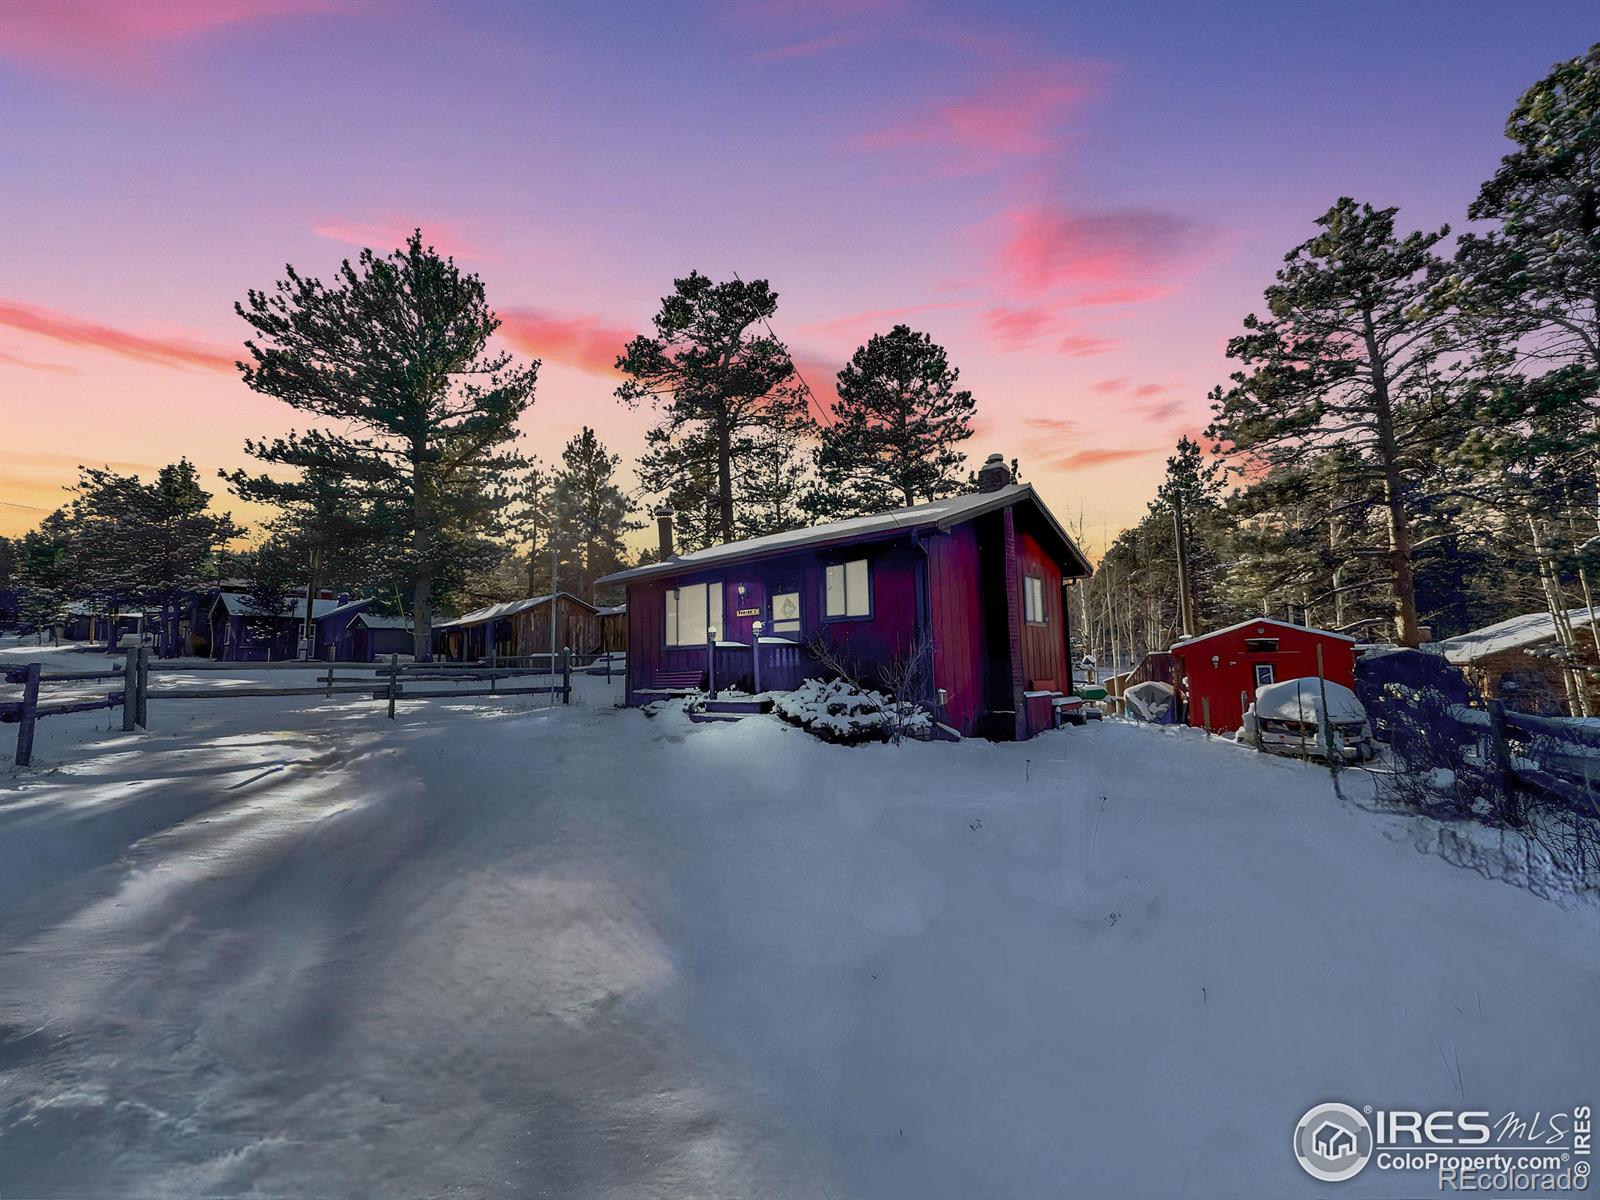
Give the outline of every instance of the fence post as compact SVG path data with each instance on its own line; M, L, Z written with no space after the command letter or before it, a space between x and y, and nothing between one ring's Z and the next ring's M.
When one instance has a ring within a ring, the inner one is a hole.
M397 654L391 654L388 689L388 718L393 720L395 716L396 696L396 689L398 674L398 661Z
M26 669L25 685L16 746L15 763L18 767L31 765L41 667L39 663L30 663Z
M760 695L762 691L760 678L761 636L764 625L762 621L758 619L752 622L752 654L753 688L754 694Z
M1328 707L1324 669L1323 648L1320 642L1316 645L1316 652L1319 692L1319 712L1322 735L1330 773L1337 777L1339 767L1342 763L1342 753L1336 756L1335 735Z
M138 651L137 725L142 729L148 730L147 702L148 689L149 647L141 645Z
M611 653L608 648L605 652L605 678L608 686L611 680Z
M493 640L493 621L489 627L488 637L489 641L488 650L488 664L490 672L489 683L489 690L492 695L497 691L497 679L495 673L497 666L497 660L496 647Z
M1207 737L1211 736L1212 729L1211 724L1209 696L1203 696L1201 701L1202 705L1203 726Z
M1514 763L1507 738L1503 701L1496 699L1489 702L1491 744L1497 779L1504 798L1504 815L1508 823L1515 826L1521 824L1520 806L1516 790L1517 783Z
M333 694L332 690L334 681L334 666L331 660L327 669L326 682L326 698L331 698Z
M570 704L572 651L569 647L563 647L561 657L562 679L562 695L564 704Z
M124 689L122 711L122 731L131 732L135 728L138 714L138 653L136 648L131 648L127 651L124 668Z

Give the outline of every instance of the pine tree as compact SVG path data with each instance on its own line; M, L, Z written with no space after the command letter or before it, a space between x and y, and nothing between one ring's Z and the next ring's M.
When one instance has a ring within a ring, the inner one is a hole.
M927 335L898 324L887 334L874 335L837 375L838 400L831 407L833 421L821 427L815 457L818 483L806 502L813 513L831 518L861 515L942 498L960 490L965 455L957 447L971 437L975 404L970 391L957 389L959 371L949 365L947 353Z
M1600 372L1600 44L1583 55L1558 65L1521 97L1507 121L1506 134L1516 145L1467 210L1472 219L1499 222L1490 233L1465 233L1459 241L1456 268L1446 295L1461 306L1463 317L1493 344L1505 349L1515 344L1518 356L1590 373L1589 402L1594 407L1593 375Z
M1341 446L1355 451L1348 468L1362 485L1359 506L1380 508L1384 518L1383 557L1387 565L1397 641L1415 647L1420 638L1412 556L1416 496L1415 471L1459 431L1459 414L1441 362L1453 348L1451 314L1434 300L1445 267L1433 250L1449 229L1396 237L1393 209L1377 210L1344 197L1316 222L1323 231L1290 252L1267 294L1269 317L1247 316L1244 334L1229 340L1228 353L1246 368L1232 376L1233 387L1213 392L1214 418L1208 433L1246 463L1247 477L1258 480Z
M677 509L686 501L715 506L715 539L725 543L737 537L736 460L740 439L761 427L805 426L807 407L786 348L769 330L778 299L765 280L714 283L696 271L675 283L654 320L655 334L634 337L617 361L617 368L629 377L615 394L631 407L648 398L661 414L640 472L649 489L665 495Z
M83 582L73 526L67 509L59 508L46 515L35 529L24 534L17 544L17 579L19 587L19 618L23 623L41 628L52 624L60 617L67 602L80 596L83 590Z
M255 361L241 366L246 384L323 422L302 434L245 444L249 453L265 462L295 468L303 475L292 481L238 471L228 477L238 494L248 499L288 505L307 498L304 472L316 471L338 480L353 505L385 524L371 530L371 541L401 546L414 615L415 653L421 661L430 657L432 612L437 584L460 579L469 565L464 558L482 552L511 496L506 482L523 463L507 446L517 437L516 421L533 401L538 365L516 366L508 354L489 352L488 341L500 323L486 303L483 283L425 245L418 230L403 248L384 258L364 249L355 265L345 260L332 287L289 268L272 294L254 291L235 309L255 333L246 343Z
M216 579L216 551L243 532L228 515L209 512L210 495L200 486L198 472L186 458L161 468L151 483L104 469L82 467L70 507L76 555L82 565L86 592L113 610L128 606L159 611L162 640L156 650L163 655L177 654L179 647L164 643L172 614L185 594L204 587Z
M806 514L803 508L807 469L797 432L791 427L768 427L747 439L739 460L741 464L739 491L743 537L755 537L790 530L802 526Z
M1165 478L1157 491L1157 501L1151 509L1164 508L1173 520L1180 627L1183 636L1192 636L1200 631L1200 616L1196 601L1196 569L1200 565L1193 556L1195 526L1204 514L1219 508L1222 464L1205 459L1200 445L1185 435L1178 442L1175 454L1167 459Z
M555 514L552 534L560 564L559 587L594 604L596 579L621 568L627 563L626 536L644 525L630 517L632 505L613 479L621 458L608 452L593 430L586 426L566 444L562 454L562 467L553 475L551 504Z

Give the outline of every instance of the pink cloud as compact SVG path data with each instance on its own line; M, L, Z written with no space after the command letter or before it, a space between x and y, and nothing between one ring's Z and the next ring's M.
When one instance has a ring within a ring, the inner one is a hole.
M30 69L103 78L108 72L120 81L156 82L155 67L164 49L243 24L279 18L328 13L339 9L338 0L153 0L109 4L91 0L44 0L0 5L0 55Z
M135 360L164 366L191 367L232 372L239 356L226 350L183 339L146 336L19 302L0 300L0 324L60 343L99 350Z
M1104 71L1093 63L1061 63L1028 70L1014 68L976 92L932 105L919 113L859 136L853 143L858 149L896 153L921 152L930 155L947 174L974 174L992 170L1008 160L1040 156L1060 147L1064 117L1072 106L1100 92Z
M1096 381L1090 384L1090 389L1101 394L1114 394L1124 391L1127 387L1129 381L1125 376Z
M903 322L905 318L932 311L958 309L969 307L959 302L932 302L912 305L868 310L801 326L810 335L823 338L840 337L864 340L872 334L886 332L891 325Z
M1154 423L1167 421L1180 412L1184 406L1182 400L1169 400L1132 406L1132 411Z
M992 347L1000 352L1011 352L1028 349L1047 333L1058 320L1058 313L1054 308L1043 306L1030 306L1018 307L998 306L986 310L980 317L981 326Z
M1068 357L1088 357L1111 352L1119 348L1121 344L1119 340L1096 335L1079 333L1066 335L1058 342L1058 352Z
M1064 470L1079 468L1086 469L1121 461L1162 453L1163 447L1124 448L1120 447L1090 447L1063 455L1049 460L1050 465Z
M403 246L416 228L422 228L424 243L450 257L483 261L491 257L467 238L458 223L447 221L420 222L394 218L387 218L376 222L366 223L335 220L325 221L313 226L312 231L316 236L385 254Z
M608 323L593 315L561 316L530 308L512 308L497 311L501 322L499 333L520 350L530 355L596 374L613 374L615 361L622 353L625 346L640 330Z
M77 369L63 364L35 360L0 349L0 363L5 363L23 369L35 370L65 374L78 374Z
M998 218L1007 231L997 265L1005 282L1026 297L1058 291L1070 292L1069 302L1079 306L1135 303L1168 294L1172 289L1171 277L1189 268L1209 242L1209 234L1199 223L1175 213L1137 209L1080 213L1056 206L1040 205L1010 209Z

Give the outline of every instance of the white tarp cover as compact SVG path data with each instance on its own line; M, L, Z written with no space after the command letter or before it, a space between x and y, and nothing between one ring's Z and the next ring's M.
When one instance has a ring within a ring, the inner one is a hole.
M1326 693L1329 720L1335 724L1366 720L1365 708L1350 689L1332 681L1322 682L1313 677L1280 681L1257 688L1254 710L1261 719L1303 722L1320 724L1319 708L1322 692Z
M1158 681L1144 681L1128 688L1124 696L1131 714L1144 721L1157 721L1167 714L1175 698L1175 691L1172 686Z

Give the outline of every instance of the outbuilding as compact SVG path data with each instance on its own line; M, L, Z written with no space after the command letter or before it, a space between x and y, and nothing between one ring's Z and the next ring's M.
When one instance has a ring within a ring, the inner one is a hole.
M1186 695L1188 725L1230 732L1241 727L1243 714L1261 685L1319 675L1318 648L1321 652L1321 676L1353 690L1356 639L1337 633L1265 618L1256 618L1172 644L1171 651L1177 665L1176 674Z
M602 634L598 608L572 593L561 592L554 596L540 595L486 606L433 625L434 651L436 658L464 662L486 659L492 655L498 659L550 653L568 648L580 655L594 654L601 648Z

